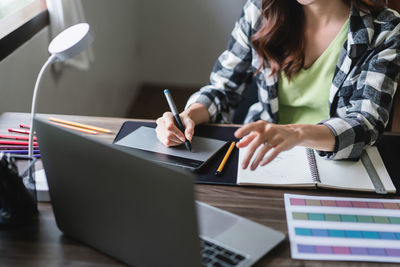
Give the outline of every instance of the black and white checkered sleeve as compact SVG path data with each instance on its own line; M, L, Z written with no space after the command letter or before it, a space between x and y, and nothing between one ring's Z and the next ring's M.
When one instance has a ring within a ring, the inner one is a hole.
M321 156L326 156L331 159L357 159L360 157L365 145L373 145L383 132L388 121L393 98L397 87L400 70L400 23L391 32L385 34L386 39L379 45L374 50L360 65L360 74L348 88L342 88L339 92L339 98L337 112L339 116L322 122L325 125L330 128L335 136L336 141L334 153L318 151Z
M185 108L186 110L192 103L201 103L208 109L210 116L212 122L230 122L232 113L242 99L242 92L240 85L244 83L251 74L252 51L250 41L252 33L252 23L260 13L259 9L256 5L254 0L249 0L244 7L241 15L235 25L230 38L227 49L219 57L210 76L210 84L203 87L189 98Z

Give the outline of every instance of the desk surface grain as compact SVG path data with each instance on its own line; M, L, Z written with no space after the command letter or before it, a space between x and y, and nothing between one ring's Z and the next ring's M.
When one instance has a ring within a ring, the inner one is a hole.
M34 225L15 229L0 228L0 265L27 266L81 265L86 266L121 266L119 262L95 250L65 236L58 230L50 203L39 203L39 215L37 221ZM315 195L357 197L378 197L374 194L368 193L340 192L320 190L275 189L255 187L218 186L208 185L196 185L196 195L199 200L247 218L285 233L287 236L287 228L283 197L284 193ZM394 264L355 262L314 261L296 260L291 259L288 237L285 241L261 259L255 266L322 266L374 266L378 265L391 266L399 266ZM97 137L107 142L111 143L125 119L121 118L51 115L52 116L111 129L113 134L99 134ZM0 117L0 134L6 134L8 128L18 128L18 123L29 123L29 115L25 113L2 113ZM40 114L41 117L50 117L50 115ZM41 168L40 161L37 167Z

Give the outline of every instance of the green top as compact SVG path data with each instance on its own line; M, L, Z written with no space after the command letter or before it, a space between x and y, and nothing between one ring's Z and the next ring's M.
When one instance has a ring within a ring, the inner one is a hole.
M281 78L278 83L279 115L279 124L315 124L321 121L329 118L329 93L338 59L340 51L347 37L349 19L346 22L335 38L328 47L316 61L307 69L302 69L289 81L282 71Z

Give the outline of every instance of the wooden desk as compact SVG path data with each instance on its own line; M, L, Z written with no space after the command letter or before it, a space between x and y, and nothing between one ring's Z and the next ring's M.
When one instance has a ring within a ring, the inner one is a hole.
M79 265L88 266L94 265L99 266L122 266L119 262L63 235L56 226L51 205L47 203L39 203L39 215L37 225L15 229L0 229L0 246L1 250L0 265L29 266ZM247 218L287 234L287 228L283 197L284 193L316 195L356 197L379 197L374 194L327 191L276 189L224 186L196 185L197 198L201 201ZM323 265L328 266L338 265L345 266L374 266L379 265L392 266L399 266L394 264L355 262L307 261L291 259L288 238L283 243L261 259L255 266L319 266ZM110 144L122 124L127 119L117 118L89 117L79 116L56 116L65 119L104 127L113 130L113 135L102 134L97 136ZM29 123L29 115L21 113L2 113L0 117L0 134L6 133L9 127L17 128L19 123ZM38 168L41 168L40 162Z

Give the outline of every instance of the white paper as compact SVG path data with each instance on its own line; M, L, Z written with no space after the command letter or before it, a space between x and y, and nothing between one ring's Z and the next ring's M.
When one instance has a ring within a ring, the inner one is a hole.
M37 195L37 201L42 202L49 202L50 200L49 194L49 190L45 173L45 171L46 170L42 169L35 172L35 183Z
M317 165L322 186L323 185L327 185L330 187L348 189L352 189L366 191L376 191L367 172L364 166L360 160L355 162L353 161L339 161L329 160L316 156Z
M239 150L239 162L237 178L237 183L240 184L265 185L308 185L313 184L309 167L306 151L304 147L295 147L291 150L282 152L270 163L264 166L260 166L252 172L249 167L246 169L242 169L241 164L246 153L248 147ZM256 156L258 149L255 154Z
M329 160L316 156L317 165L321 182L320 186L324 187L324 185L331 188L353 189L363 191L375 191L375 188L367 171L361 160L355 161L339 161ZM376 147L367 147L366 151L386 190L392 193L397 192Z

